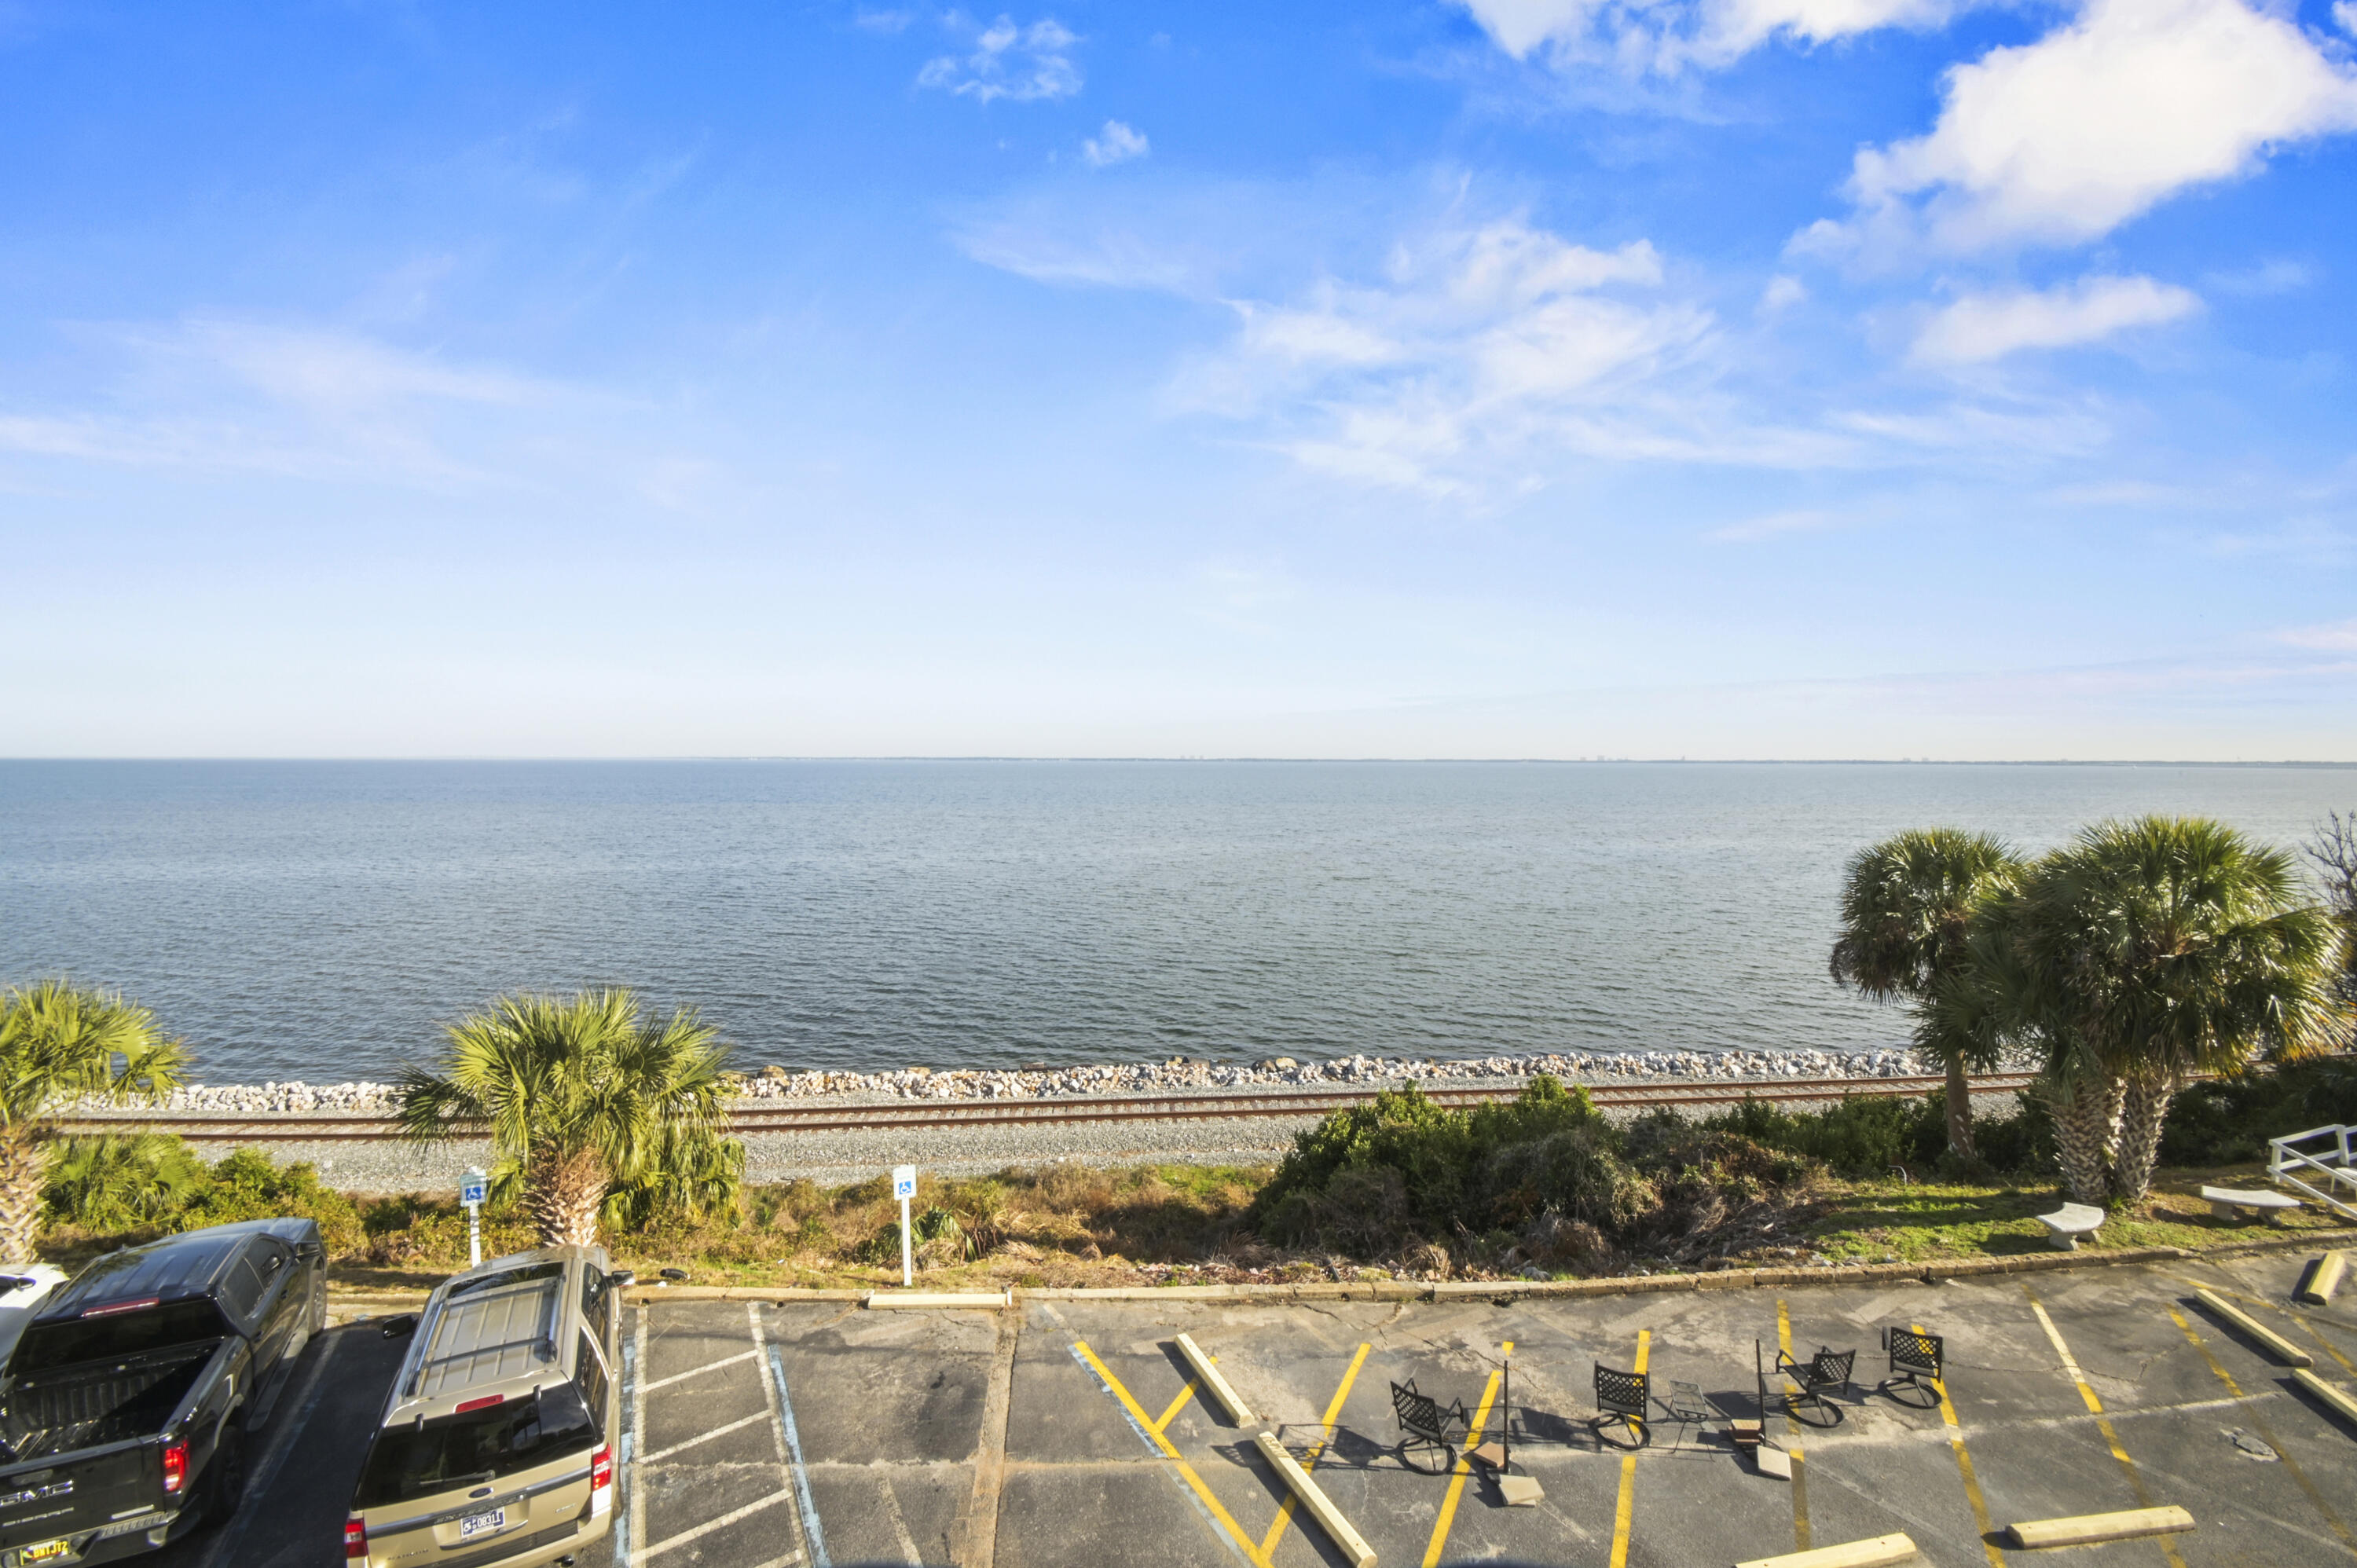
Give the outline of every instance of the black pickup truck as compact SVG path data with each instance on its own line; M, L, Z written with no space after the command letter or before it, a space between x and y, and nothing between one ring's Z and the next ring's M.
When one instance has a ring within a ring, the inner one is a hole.
M233 1513L244 1484L247 1433L266 1420L297 1355L325 1323L325 1254L316 1222L290 1218L210 1227L104 1255L52 1292L26 1327L0 1373L0 1568L98 1563L152 1549Z

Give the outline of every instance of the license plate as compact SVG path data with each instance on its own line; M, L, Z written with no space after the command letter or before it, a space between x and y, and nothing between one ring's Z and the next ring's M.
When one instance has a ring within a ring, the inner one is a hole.
M508 1521L504 1508L462 1518L459 1522L460 1539L462 1542L505 1528Z
M59 1561L68 1557L70 1542L66 1539L60 1539L20 1548L15 1554L15 1561L19 1568L31 1568L31 1565Z

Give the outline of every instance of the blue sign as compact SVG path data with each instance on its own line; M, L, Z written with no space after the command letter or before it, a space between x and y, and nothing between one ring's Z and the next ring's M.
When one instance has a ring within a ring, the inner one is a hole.
M906 1200L914 1197L917 1185L916 1166L911 1165L900 1165L893 1170L894 1197Z
M486 1201L487 1177L484 1173L470 1170L462 1176L460 1194L460 1200L463 1206L480 1206Z

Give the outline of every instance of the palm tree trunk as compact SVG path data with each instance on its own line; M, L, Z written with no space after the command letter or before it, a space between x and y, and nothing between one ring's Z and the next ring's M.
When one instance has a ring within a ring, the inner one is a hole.
M2157 1162L2167 1113L2179 1083L2174 1074L2131 1079L2126 1083L2118 1153L2113 1174L2114 1196L2124 1204L2141 1201L2147 1194Z
M2088 1205L2104 1205L2110 1195L2109 1163L2116 1140L2122 1091L2117 1080L2083 1079L2069 1084L2048 1081L2043 1090L2054 1122L2058 1161L2071 1199Z
M608 1182L604 1164L593 1150L579 1150L565 1156L550 1152L535 1157L528 1170L529 1204L542 1245L596 1245L598 1214L607 1195Z
M1946 1064L1945 1105L1949 1151L1960 1159L1970 1160L1975 1153L1970 1090L1962 1056L1950 1056Z
M0 1264L21 1265L35 1262L34 1246L48 1161L47 1144L22 1128L0 1133Z

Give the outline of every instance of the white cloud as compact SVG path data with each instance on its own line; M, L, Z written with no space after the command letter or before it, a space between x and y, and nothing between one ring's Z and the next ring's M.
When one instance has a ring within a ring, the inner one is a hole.
M1673 72L1686 65L1724 66L1777 36L1807 47L1889 27L1936 29L1964 10L1998 0L1459 0L1500 48L1519 60L1541 52L1562 67L1608 61L1631 71Z
M2050 291L2019 290L1967 295L1936 313L1917 338L1910 356L1921 364L1966 364L1993 360L2021 349L2065 348L2094 342L2125 329L2175 321L2201 309L2201 298L2187 289L2143 276L2092 276Z
M1815 532L1840 527L1855 520L1842 513L1821 510L1801 509L1760 515L1710 531L1705 537L1723 542L1755 542L1796 533Z
M1278 446L1307 466L1353 479L1452 495L1517 482L1501 467L1568 448L1631 454L1680 442L1658 428L1651 381L1699 355L1714 331L1709 312L1684 300L1660 298L1662 258L1645 241L1604 252L1571 243L1516 219L1437 232L1397 250L1382 282L1354 285L1328 280L1292 303L1234 302L1240 328L1228 349L1184 378L1183 399L1195 407L1267 423Z
M2259 298L2293 293L2309 287L2318 280L2315 270L2302 262L2276 257L2237 271L2205 274L2203 283L2217 292L2240 297Z
M923 67L917 79L920 85L939 88L985 102L1002 98L1017 101L1051 101L1077 94L1082 84L1081 72L1069 55L1079 38L1050 17L1020 27L1004 15L973 37L974 48L967 53L937 57ZM953 14L949 25L964 29L971 26Z
M92 335L131 360L113 407L106 411L0 411L0 450L133 467L168 466L325 476L366 475L430 484L486 478L485 470L454 450L477 444L486 429L511 416L587 411L599 401L570 388L488 366L461 364L338 330L200 317L174 326L108 330Z
M1146 156L1150 149L1147 136L1118 120L1107 120L1099 136L1083 140L1083 157L1092 166L1102 167Z
M2278 640L2294 646L2329 651L2357 650L2357 618L2331 624L2287 630L2277 635Z
M1819 222L1795 242L1801 250L1887 256L1925 242L1953 252L2023 242L2073 243L2093 240L2186 188L2252 174L2273 146L2357 127L2357 73L2304 32L2289 15L2230 0L2094 0L2073 20L2027 45L2001 48L1949 72L1941 116L1928 135L1858 153L1850 188L1859 212L1850 223Z
M1807 299L1807 289L1798 278L1786 274L1772 277L1762 292L1759 307L1764 313L1778 313Z

